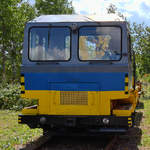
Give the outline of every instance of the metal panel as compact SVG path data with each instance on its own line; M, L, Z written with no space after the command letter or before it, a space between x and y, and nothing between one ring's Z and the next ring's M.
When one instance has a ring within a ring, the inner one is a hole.
M68 73L25 73L25 75L26 85L25 83L26 90L38 90L65 91L124 91L124 81L125 73L106 73L88 72L90 73L82 72L70 72Z
M31 21L29 21L34 23L41 22L92 22L107 21L124 21L124 19L123 19L117 15L115 14L105 14L103 15L43 15L35 18L35 19Z
M32 66L22 66L21 68L21 72L24 73L31 72L29 73L34 73L57 72L61 73L62 72L111 72L109 73L116 72L128 72L128 64L122 65L124 64L120 65L122 64L119 65L115 64L110 64L98 63L88 64L80 65L82 64L76 65L69 65L63 66L59 64L52 64L48 63L50 64L44 64Z

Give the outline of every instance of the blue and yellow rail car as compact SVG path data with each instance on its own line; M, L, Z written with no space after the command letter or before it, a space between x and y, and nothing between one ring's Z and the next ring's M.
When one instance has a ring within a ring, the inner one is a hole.
M21 93L22 97L34 99L38 99L38 105L24 108L19 116L19 123L27 124L32 128L36 128L51 129L55 128L59 129L64 128L83 128L98 129L103 132L117 132L126 131L128 128L133 126L134 120L134 115L137 102L137 92L135 89L134 75L135 69L133 66L133 60L131 48L130 37L126 22L113 15L100 17L76 15L49 15L38 17L27 23L24 34L24 46L21 73Z

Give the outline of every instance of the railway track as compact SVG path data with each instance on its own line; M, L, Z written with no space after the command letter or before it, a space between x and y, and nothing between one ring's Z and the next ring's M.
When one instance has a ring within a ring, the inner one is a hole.
M40 137L35 141L27 144L22 148L19 150L113 150L113 148L117 140L117 136L113 135L109 136L108 135L92 136L55 136L53 137L48 134L47 134Z
M46 134L42 136L35 140L35 141L28 143L21 148L16 150L37 150L39 148L51 139L53 137L49 134Z

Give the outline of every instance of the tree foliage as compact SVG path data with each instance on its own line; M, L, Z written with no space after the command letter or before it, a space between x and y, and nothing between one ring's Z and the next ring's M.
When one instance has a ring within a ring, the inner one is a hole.
M108 8L107 9L107 13L110 14L117 14L117 15L125 20L126 20L126 18L122 13L118 11L117 7L113 4L110 4Z
M132 49L135 53L136 67L137 68L136 70L138 77L142 77L145 74L149 74L150 72L150 27L146 26L144 23L140 24L134 23L129 22L126 17L122 16L124 15L120 13L115 5L111 4L107 9L108 13L114 13L126 20L128 23L128 27L130 31L132 43Z
M50 14L72 14L74 11L72 4L72 2L70 2L67 0L36 0L35 6L38 11L38 15L45 14L45 15Z
M141 77L145 74L149 74L150 72L150 27L148 27L143 24L139 24L133 23L132 28L131 35L132 33L133 48L135 52L136 56L136 60L137 72L138 76Z
M14 81L16 78L18 81L20 74L21 52L22 51L24 30L24 26L26 22L34 18L35 16L35 9L30 5L26 2L22 2L21 0L1 0L0 3L0 59L0 81L7 82L5 81L9 82Z
M24 99L20 97L21 90L20 85L21 84L16 84L17 83L13 84L6 84L5 87L1 87L0 85L0 109L18 110L21 110L22 108L30 106L35 105L37 104L37 100L33 99Z

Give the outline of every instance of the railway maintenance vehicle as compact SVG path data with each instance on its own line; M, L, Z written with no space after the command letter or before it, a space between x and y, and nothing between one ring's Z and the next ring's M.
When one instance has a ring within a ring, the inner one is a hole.
M22 57L21 76L21 94L22 98L37 99L37 105L23 108L21 113L18 117L18 122L22 124L26 124L31 128L42 128L45 130L58 131L62 129L78 129L81 131L86 130L104 132L124 132L134 125L134 119L136 104L137 106L138 93L135 87L135 64L133 52L131 48L131 40L127 22L115 15L108 14L103 16L69 15L46 15L40 16L29 22L26 25L24 33L24 45Z

